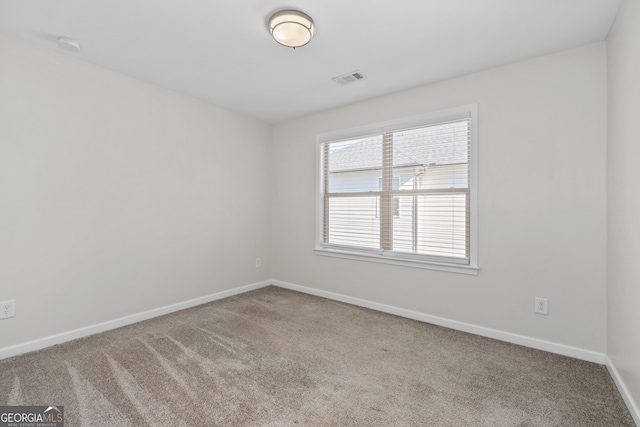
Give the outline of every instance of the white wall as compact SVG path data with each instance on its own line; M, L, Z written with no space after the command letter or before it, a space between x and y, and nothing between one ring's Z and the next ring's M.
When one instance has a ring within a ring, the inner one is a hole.
M273 131L273 269L275 279L446 318L600 352L605 352L606 280L606 54L603 42L391 95L276 125ZM479 103L479 276L473 276L318 256L313 253L314 242L316 158L315 153L316 134L450 108L471 103ZM536 315L533 311L535 296L549 298L549 316Z
M608 225L608 289L607 352L621 376L635 402L640 402L640 165L640 51L640 3L636 0L625 0L607 40L608 64Z
M270 126L222 109L92 65L62 54L49 51L0 35L0 300L17 299L15 318L0 321L0 348L271 278L270 277ZM257 270L254 265L257 256L262 256L263 268Z
M640 73L640 2L625 0L607 43L599 43L407 91L272 126L77 60L0 35L0 300L17 299L17 316L0 322L0 348L271 278L599 352L607 351L636 402L640 400L640 286L639 182L640 88L637 78ZM314 256L315 134L439 110L469 103L479 103L480 186L479 273L478 277L324 257ZM550 316L533 314L534 296L550 299ZM262 257L263 269L253 268L257 256ZM607 81L608 85L608 149L607 140Z

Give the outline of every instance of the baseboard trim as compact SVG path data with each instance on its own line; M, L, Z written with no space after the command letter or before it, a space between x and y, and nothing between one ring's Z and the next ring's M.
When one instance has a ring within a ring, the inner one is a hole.
M640 411L636 403L632 397L629 391L621 377L612 360L606 355L606 367L623 399L637 426L640 426Z
M273 280L272 284L276 286L350 304L367 308L403 317L478 335L549 352L562 355L603 365L606 363L606 355L602 353L556 343L471 324L400 308L353 297L281 281Z
M605 365L629 410L636 424L640 427L640 411L611 359L605 354L565 345L453 320L340 294L277 280L266 280L197 298L85 327L0 349L0 360L39 350L55 345L107 331L167 314L265 287L271 285L350 304L415 320L498 340Z
M271 285L338 301L445 327L524 346L604 365L610 369L615 369L605 354L493 329L387 305L353 297L277 280L266 280L213 294L154 309L89 326L0 349L0 360L38 350L51 346L106 331L167 314ZM614 376L617 385L620 378Z
M39 350L48 347L121 327L153 318L221 299L236 295L271 285L273 281L267 280L204 296L131 315L58 334L3 348L0 348L0 360Z

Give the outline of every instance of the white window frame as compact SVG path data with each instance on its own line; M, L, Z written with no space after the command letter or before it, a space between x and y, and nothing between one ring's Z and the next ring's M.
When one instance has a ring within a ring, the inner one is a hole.
M394 217L398 218L400 217L399 210L399 200L396 196L393 199L392 211L394 212L393 215ZM376 200L376 218L379 218L380 212L380 207L379 200ZM382 191L382 177L378 177L378 191ZM395 174L392 178L394 182L397 177L399 184L400 180L400 176ZM395 211L396 212L397 210L398 214L396 215Z
M316 236L314 253L318 255L412 267L475 275L479 273L478 260L478 214L477 210L478 202L478 139L477 135L478 121L478 107L476 103L421 115L359 127L318 134L316 138ZM369 136L408 128L426 126L443 122L451 121L464 118L470 118L469 201L469 264L460 264L447 260L441 261L436 258L408 253L402 253L387 251L380 249L357 249L326 244L323 243L323 201L321 175L322 143L331 142Z

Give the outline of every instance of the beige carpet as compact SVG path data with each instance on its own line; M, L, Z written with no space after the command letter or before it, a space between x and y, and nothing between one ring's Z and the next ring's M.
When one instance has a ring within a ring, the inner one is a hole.
M63 405L68 426L389 426L634 426L633 421L604 366L534 350L274 287L259 290L0 362L0 404Z

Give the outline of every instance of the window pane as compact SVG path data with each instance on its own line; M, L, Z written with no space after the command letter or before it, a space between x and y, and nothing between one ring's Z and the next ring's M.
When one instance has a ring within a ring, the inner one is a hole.
M409 195L398 196L400 216L393 219L393 251L410 252L427 255L465 258L468 238L467 201L467 193Z
M467 239L467 232L468 222L466 216L467 208L465 192L456 194L439 194L423 196L418 196L417 205L417 253L458 257L466 257L465 251Z
M393 222L393 251L410 252L415 252L415 240L414 235L415 223L414 209L416 205L414 196L394 196L394 201L397 205L398 215L394 215Z
M378 197L367 197L334 197L328 199L329 209L327 225L327 242L333 244L356 246L368 248L380 248L380 221L377 215Z
M328 166L327 189L328 193L347 192L359 192L378 191L378 179L381 175L382 165L382 135L339 142L329 144L325 152L327 157L326 161Z
M468 164L457 164L453 165L439 165L426 167L423 173L416 176L416 189L449 189L453 188L462 189L468 188Z
M469 120L458 121L402 131L393 133L393 175L401 177L400 188L404 190L423 188L468 188L469 134Z

